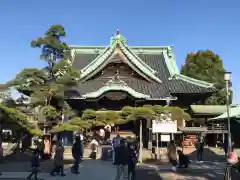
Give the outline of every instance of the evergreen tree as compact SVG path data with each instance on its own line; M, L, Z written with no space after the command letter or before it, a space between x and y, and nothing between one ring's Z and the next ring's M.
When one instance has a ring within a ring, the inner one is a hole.
M41 59L47 62L47 66L43 69L31 68L27 68L20 72L13 80L9 82L9 86L13 86L20 92L30 97L30 103L31 107L37 109L37 118L42 125L47 126L51 128L55 125L59 125L59 123L62 123L62 116L71 114L72 112L66 101L64 99L64 93L67 87L76 85L78 82L80 76L80 72L71 66L71 49L63 40L66 34L64 27L60 25L53 25L45 32L43 37L40 37L30 43L31 47L41 49L40 59Z
M215 93L204 102L200 102L204 104L219 105L226 104L226 97L224 75L225 70L221 58L210 50L206 50L204 51L199 51L195 53L189 53L186 58L184 65L181 68L181 73L185 75L196 79L201 80L212 83L216 86L217 92Z

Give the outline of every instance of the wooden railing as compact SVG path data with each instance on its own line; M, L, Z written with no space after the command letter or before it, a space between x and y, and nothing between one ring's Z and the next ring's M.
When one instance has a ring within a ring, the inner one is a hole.
M212 131L213 130L227 130L227 128L225 124L211 124L207 125L208 130Z

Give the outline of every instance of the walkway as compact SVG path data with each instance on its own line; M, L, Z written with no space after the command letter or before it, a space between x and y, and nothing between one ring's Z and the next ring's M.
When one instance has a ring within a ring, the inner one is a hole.
M72 180L78 179L106 180L110 180L114 179L115 171L114 167L113 166L110 162L106 162L98 160L95 161L91 160L85 160L80 167L80 172L82 172L78 175L72 174L70 171L71 165L69 164L65 166L65 172L67 176L65 177L61 177L62 180L69 180L70 177L71 179ZM3 172L3 174L4 175L0 176L0 179L23 179L30 173L25 171L26 172ZM48 180L52 180L59 179L59 176L51 177L48 172L47 174L46 172L44 173L39 173L40 178L43 179Z
M181 169L176 173L171 173L171 166L162 165L158 166L152 166L142 165L137 168L137 180L144 180L148 179L155 180L218 180L223 179L223 175L224 171L223 166L220 164L222 163L216 164L208 162L203 162L205 163L197 164L193 163L188 169ZM115 174L115 169L111 162L107 162L98 160L94 161L95 160L85 160L82 164L80 168L80 175L71 174L70 169L71 165L69 164L65 166L65 172L67 176L65 177L61 177L57 176L53 177L48 174L50 173L40 173L40 178L46 180L55 180L59 179L64 180L70 180L68 179L75 180L83 179L100 180L114 180ZM27 176L29 172L4 172L0 179L6 179L10 180L23 179ZM236 178L240 180L239 172Z

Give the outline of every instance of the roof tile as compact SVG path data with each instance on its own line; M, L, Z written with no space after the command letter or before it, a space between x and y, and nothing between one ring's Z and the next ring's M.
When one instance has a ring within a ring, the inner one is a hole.
M170 96L170 93L174 94L179 93L199 93L210 92L214 91L214 88L205 88L192 83L187 82L179 79L173 79L169 80L170 76L170 73L167 67L163 54L136 54L140 58L148 65L153 69L157 71L157 75L163 82L161 83L151 82L133 77L123 78L125 77L119 77L123 80L132 88L136 91L145 94L149 95L153 98L161 98L165 97ZM84 94L95 91L104 86L109 79L99 77L95 79L84 82L79 84L79 90L81 94ZM91 53L87 54L76 53L75 58L72 65L76 68L81 69L88 65L88 64L98 56L98 54Z

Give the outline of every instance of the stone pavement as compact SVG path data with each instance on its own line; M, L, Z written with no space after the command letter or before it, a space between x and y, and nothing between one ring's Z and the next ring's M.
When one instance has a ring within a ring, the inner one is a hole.
M220 180L224 178L224 174L226 165L226 163L222 162L216 162L206 161L201 163L194 161L193 161L187 169L178 169L176 173L171 172L171 166L169 165L140 165L145 169L155 169L155 170L161 178L163 180ZM231 180L239 180L240 178L240 173L233 169L232 174L233 172L233 179Z
M171 166L167 165L161 165L157 166L149 165L139 165L136 170L137 170L137 180L144 180L148 179L155 180L219 180L223 179L224 169L224 164L219 163L205 162L197 164L194 161L188 169L179 169L177 173L171 173ZM100 180L113 180L115 176L115 169L111 162L107 161L95 160L97 161L91 160L85 160L80 167L80 174L78 175L72 174L70 171L71 164L66 164L65 169L66 177L61 177L57 176L53 177L48 174L50 173L40 173L39 177L42 179L49 180L61 179L64 180L71 178L71 180L83 179ZM29 172L4 172L0 179L22 179L26 178ZM239 174L232 180L239 180L240 178Z
M49 173L39 173L39 178L42 179L52 180L59 179L59 178L63 180L71 178L72 180L77 179L105 180L110 180L114 179L115 174L115 170L113 164L112 166L111 162L106 162L98 160L94 161L95 160L86 160L81 164L80 169L80 174L78 175L73 174L70 172L71 166L71 164L66 165L65 168L65 172L67 176L65 177L53 176L55 177L50 176ZM30 172L3 172L3 174L0 178L1 179L22 179L26 178L29 173Z

